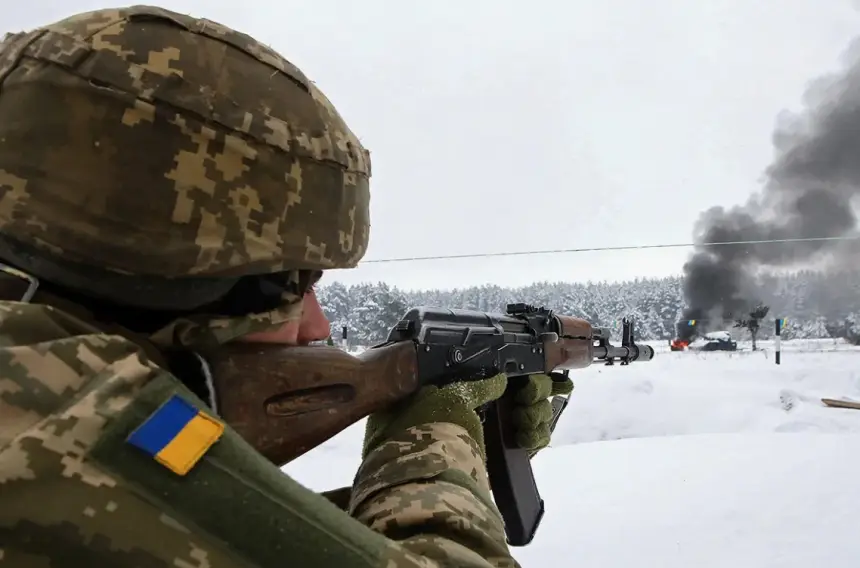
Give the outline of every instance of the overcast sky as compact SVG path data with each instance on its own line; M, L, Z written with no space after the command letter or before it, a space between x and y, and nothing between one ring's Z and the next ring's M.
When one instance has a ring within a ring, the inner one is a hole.
M740 203L756 188L772 156L771 136L777 115L784 109L798 110L806 83L838 66L840 55L860 29L860 14L848 0L485 0L419 2L399 0L246 0L164 0L160 6L214 20L256 36L299 66L328 95L373 154L371 247L364 259L689 242L694 220L705 207ZM333 271L325 279L351 282L383 280L405 288L450 287L487 283L518 285L540 280L611 280L679 273L689 249L671 249L369 264L350 271ZM127 3L89 0L33 0L6 7L1 31L20 31L78 12Z

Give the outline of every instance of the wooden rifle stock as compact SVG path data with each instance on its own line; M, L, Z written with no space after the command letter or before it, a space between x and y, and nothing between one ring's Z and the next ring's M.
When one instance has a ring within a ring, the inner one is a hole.
M411 342L400 342L365 351L357 357L338 348L325 346L301 347L286 347L274 344L242 343L231 344L208 359L219 403L218 411L222 418L263 455L275 464L281 466L302 455L372 413L386 408L415 392L419 386L415 345Z

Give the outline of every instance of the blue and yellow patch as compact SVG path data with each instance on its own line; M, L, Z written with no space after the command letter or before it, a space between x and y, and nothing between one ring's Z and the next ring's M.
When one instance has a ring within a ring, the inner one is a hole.
M150 455L161 464L179 475L186 475L191 469L220 437L224 430L224 425L214 418L206 414L177 395L173 395L130 435L127 441Z

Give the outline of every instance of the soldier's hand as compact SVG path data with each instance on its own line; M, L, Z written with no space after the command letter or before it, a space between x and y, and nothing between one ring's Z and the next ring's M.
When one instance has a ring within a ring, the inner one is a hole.
M512 412L515 429L515 440L519 446L530 451L531 456L549 445L551 436L550 428L552 417L552 405L549 399L553 396L570 394L573 390L574 386L571 379L557 373L551 375L543 374L531 375L525 385L516 391L515 398L515 405Z
M479 447L484 448L484 439L482 426L475 409L499 398L506 391L507 379L503 373L490 378L477 381L456 383L442 387L430 386L422 388L416 395L407 399L387 410L375 413L368 418L364 441L363 456L390 437L411 427L425 424L445 422L456 424L466 429L470 436L478 442Z

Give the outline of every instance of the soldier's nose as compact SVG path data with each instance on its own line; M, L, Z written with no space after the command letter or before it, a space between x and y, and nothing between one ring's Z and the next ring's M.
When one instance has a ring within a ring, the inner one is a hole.
M302 318L298 332L297 343L306 345L311 342L324 340L328 338L331 332L331 326L314 292L311 290L305 294L303 301L303 309Z

